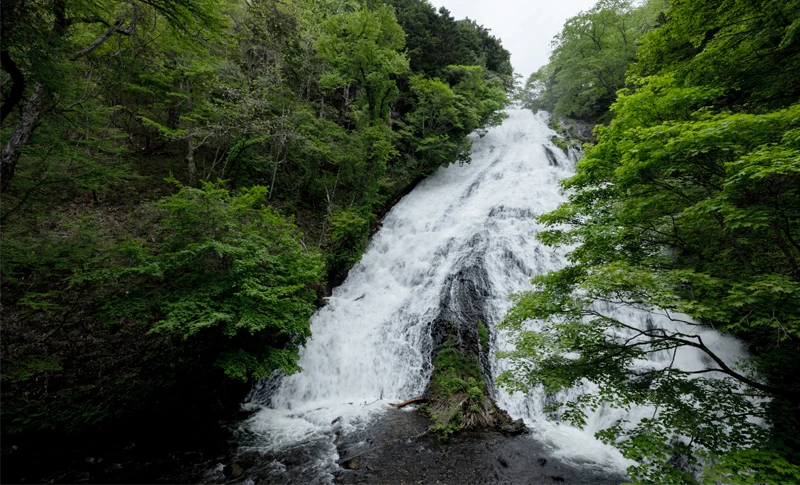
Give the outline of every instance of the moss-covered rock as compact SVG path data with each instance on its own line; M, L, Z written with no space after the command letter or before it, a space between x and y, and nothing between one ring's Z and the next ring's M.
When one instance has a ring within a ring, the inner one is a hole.
M477 356L471 355L456 347L455 338L451 334L446 341L444 346L434 357L434 367L428 391L429 402L427 410L434 423L431 429L442 439L448 438L451 434L464 428L481 427L491 427L494 423L493 417L494 403L488 395Z
M482 352L487 353L489 352L489 333L488 328L482 321L478 321L477 328L479 340L481 347Z
M594 125L583 121L552 116L548 119L548 126L553 130L557 132L557 135L551 137L550 140L552 144L568 154L570 148L574 148L582 151L584 143L594 143L595 139L592 133Z
M428 401L426 409L434 423L430 429L443 440L449 438L452 434L463 429L478 428L497 428L505 432L519 432L525 427L519 422L514 424L508 414L498 408L490 395L482 374L478 356L457 346L455 336L450 334L442 347L435 355L433 362L434 367L427 393ZM488 330L483 323L479 322L478 327L479 337L481 333L480 328L484 327L485 341L488 346Z

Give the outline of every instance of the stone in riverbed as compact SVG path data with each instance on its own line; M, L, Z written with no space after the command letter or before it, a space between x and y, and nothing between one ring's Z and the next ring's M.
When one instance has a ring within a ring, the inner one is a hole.
M501 432L511 435L515 435L524 432L526 428L524 423L521 418L513 421L501 423L499 427Z
M358 460L356 459L351 459L353 460L349 460L342 464L347 468L353 470L357 470L360 468L360 464Z

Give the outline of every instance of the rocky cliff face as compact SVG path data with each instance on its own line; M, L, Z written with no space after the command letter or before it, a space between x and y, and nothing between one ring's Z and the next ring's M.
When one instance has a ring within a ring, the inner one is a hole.
M466 255L457 272L447 277L441 293L439 313L431 325L433 371L425 394L429 400L427 410L434 423L432 430L445 438L456 431L473 428L495 428L510 434L522 432L525 428L522 420L513 421L508 414L497 406L494 400L494 387L488 352L488 342L491 337L489 322L491 318L486 302L491 290L491 285L483 256L486 238L484 233L478 233L468 242L474 251Z

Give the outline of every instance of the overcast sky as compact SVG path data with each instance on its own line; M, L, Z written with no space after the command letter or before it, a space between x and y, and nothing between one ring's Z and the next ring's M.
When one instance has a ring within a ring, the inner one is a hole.
M561 29L566 19L592 7L598 0L429 0L438 9L441 5L449 10L454 18L459 19L469 17L491 30L493 35L501 39L504 47L512 53L511 61L516 71L525 77L547 63L550 52L549 42Z

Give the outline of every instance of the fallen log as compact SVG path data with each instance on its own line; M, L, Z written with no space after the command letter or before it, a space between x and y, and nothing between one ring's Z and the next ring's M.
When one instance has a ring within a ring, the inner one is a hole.
M392 406L399 409L411 404L417 403L418 402L427 401L427 397L416 397L397 404L389 404Z

